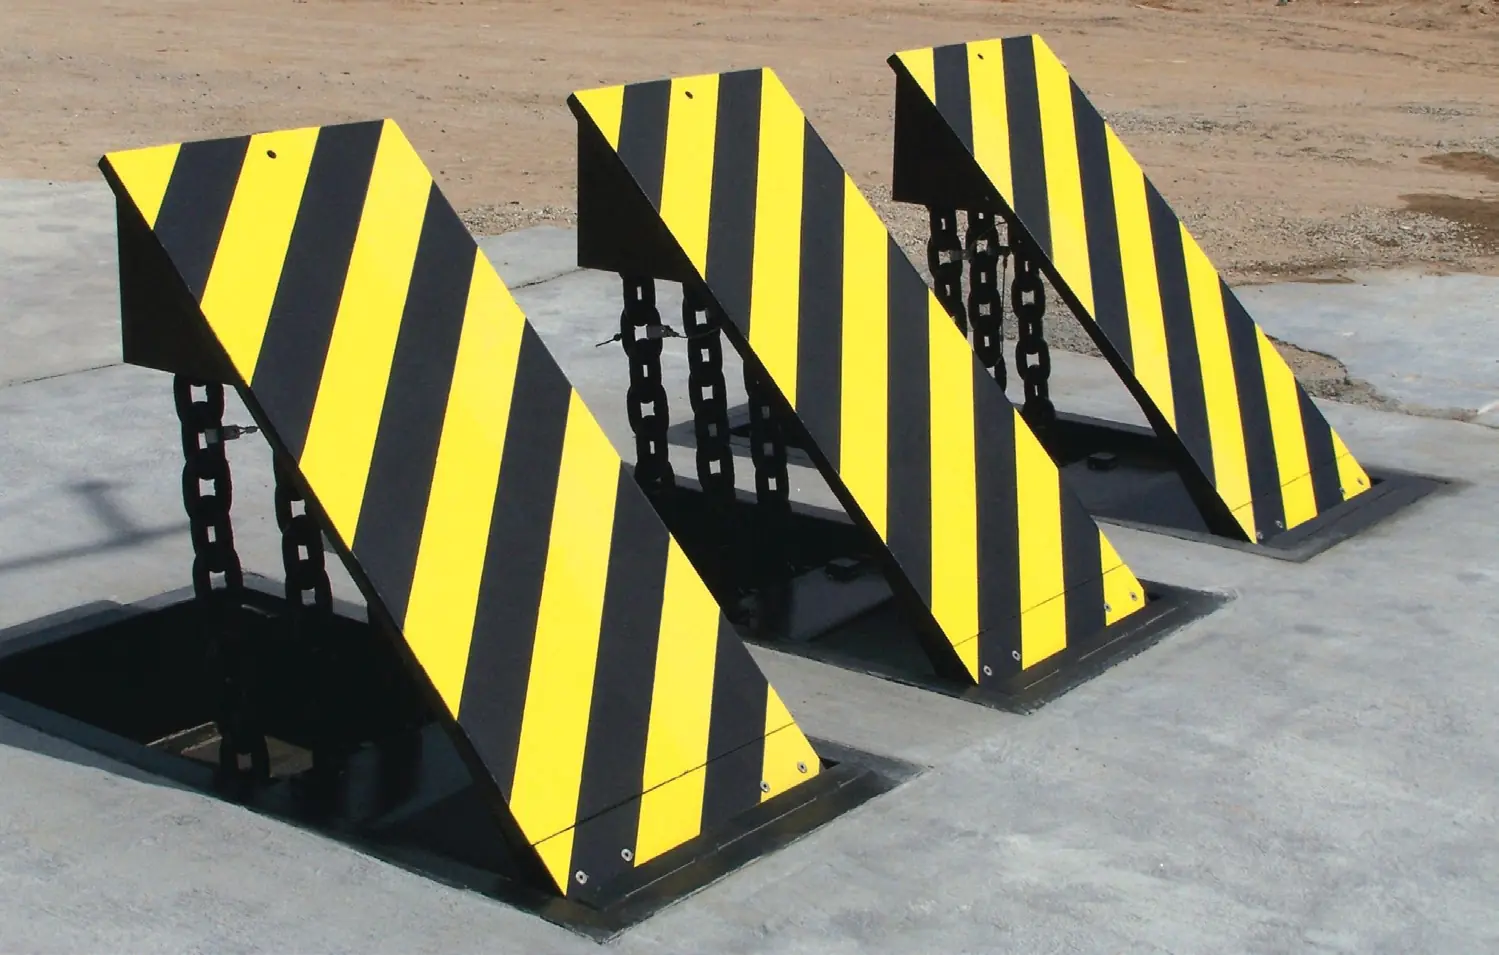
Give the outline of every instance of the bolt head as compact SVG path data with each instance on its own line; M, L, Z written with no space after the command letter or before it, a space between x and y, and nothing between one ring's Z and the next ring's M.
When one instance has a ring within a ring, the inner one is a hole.
M982 672L985 677L994 675L992 669L989 665L984 665L982 668Z
M585 885L588 881L588 876L586 872L582 870L578 870L574 876L575 881L580 885Z
M1021 654L1019 650L1014 650L1011 654L1013 660L1018 661L1021 659Z
M633 851L629 848L625 848L621 850L621 858L626 862L633 862Z
M1107 613L1112 611L1112 607L1110 603L1106 603L1104 608Z
M771 791L771 787L770 782L762 780L760 783L760 788L763 793L768 793Z
M803 761L798 761L797 766L798 772L804 774L808 772L807 764Z

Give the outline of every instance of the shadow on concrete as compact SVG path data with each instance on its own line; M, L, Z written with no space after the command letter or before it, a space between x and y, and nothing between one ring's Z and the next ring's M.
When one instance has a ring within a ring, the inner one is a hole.
M156 527L144 527L129 517L118 505L111 492L117 485L102 480L89 480L68 485L64 490L78 502L79 507L89 512L106 534L103 540L0 560L0 574L52 564L76 558L122 550L170 536L184 534L189 530L187 521Z

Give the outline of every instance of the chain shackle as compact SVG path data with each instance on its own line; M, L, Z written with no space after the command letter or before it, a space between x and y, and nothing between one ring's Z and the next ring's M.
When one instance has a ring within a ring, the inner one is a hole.
M1033 427L1044 427L1055 419L1055 409L1049 397L1050 356L1044 333L1045 291L1039 264L1039 257L1028 241L1016 236L1012 242L1015 266L1011 303L1017 318L1016 368L1024 384L1024 400L1021 414Z
M620 339L629 363L629 386L626 398L628 419L636 440L636 481L649 495L663 492L675 485L675 477L668 458L667 434L669 417L667 398L662 380L660 358L665 330L657 308L655 282L649 278L622 276L624 305L620 318Z
M927 247L927 263L934 285L934 292L939 302L952 318L965 337L968 333L968 319L964 311L962 287L963 269L963 245L959 237L956 210L929 207L930 235Z
M225 398L223 385L216 383L200 383L179 375L173 379L174 402L179 421L184 462L182 474L182 492L194 553L192 576L195 595L202 599L219 598L235 601L244 587L242 568L235 548L230 514L233 490L229 467L223 443ZM196 397L194 389L202 389L203 397Z
M1003 289L999 273L1001 263L1010 250L1001 241L994 213L970 212L965 242L969 266L968 316L972 326L974 350L982 365L990 370L1002 389L1007 385L1006 365L1003 352Z
M734 469L729 427L727 396L722 363L722 318L694 285L683 284L682 329L688 343L689 393L694 420L697 472L703 490L711 499L731 504L734 497Z

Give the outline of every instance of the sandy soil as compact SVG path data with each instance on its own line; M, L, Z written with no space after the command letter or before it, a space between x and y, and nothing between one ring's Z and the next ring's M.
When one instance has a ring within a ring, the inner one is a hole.
M563 100L574 89L680 74L764 65L777 69L854 178L870 193L909 251L921 247L925 216L887 201L893 80L883 58L896 49L1032 31L1045 35L1231 280L1338 279L1348 269L1414 264L1440 270L1499 270L1499 3L1446 0L778 0L535 0L5 0L0 18L0 176L81 179L96 176L95 160L109 149L287 126L390 115L402 123L475 231L496 232L541 221L568 221L573 183L574 124ZM1058 328L1061 347L1082 346L1074 328Z

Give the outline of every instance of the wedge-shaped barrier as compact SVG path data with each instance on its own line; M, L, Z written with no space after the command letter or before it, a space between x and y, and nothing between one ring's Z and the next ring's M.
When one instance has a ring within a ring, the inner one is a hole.
M1370 478L1296 381L1290 369L1116 135L1040 36L1021 36L903 52L888 60L897 75L894 196L899 200L1003 216L1014 237L1038 251L1043 269L1131 391L1169 451L1213 534L1262 543L1314 519L1371 488Z
M976 357L772 70L747 70L577 92L568 100L579 122L579 262L586 267L680 281L719 313L724 331L758 377L771 383L779 399L779 417L802 432L798 440L885 561L895 593L910 606L938 673L979 685L1013 683L1065 650L1080 651L1147 602L1141 584L1060 479L1057 468Z
M819 759L610 445L396 124L386 121L301 129L113 153L100 162L119 204L126 353L137 363L211 376L236 386L279 455L290 461L376 616L387 620L510 839L548 889L582 901L606 897L641 866L819 775Z

